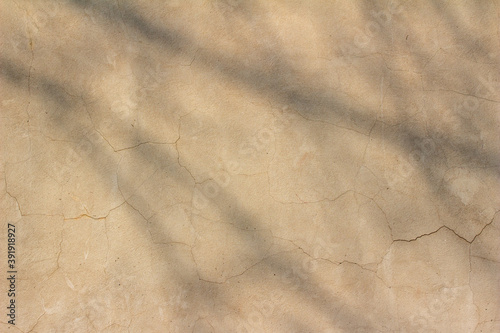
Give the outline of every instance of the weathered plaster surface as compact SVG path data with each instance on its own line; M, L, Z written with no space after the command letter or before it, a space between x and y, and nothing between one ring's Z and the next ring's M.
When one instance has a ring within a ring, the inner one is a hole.
M0 111L0 186L1 238L6 245L8 223L17 225L17 325L10 326L2 313L1 332L500 332L500 319L499 72L499 1L256 1L230 0L110 1L72 0L40 1L1 1ZM2 245L2 271L7 272L6 246ZM2 309L8 302L2 277Z

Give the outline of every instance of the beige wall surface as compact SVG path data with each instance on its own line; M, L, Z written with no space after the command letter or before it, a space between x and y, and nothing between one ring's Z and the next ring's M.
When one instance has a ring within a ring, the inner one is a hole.
M445 332L500 332L500 61L500 1L471 1L169 0L165 1L89 0L1 0L0 5L0 242L0 332L9 332Z

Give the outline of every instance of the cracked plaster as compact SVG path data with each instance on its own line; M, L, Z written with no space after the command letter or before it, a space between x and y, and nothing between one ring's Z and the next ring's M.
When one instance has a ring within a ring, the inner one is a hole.
M9 325L5 317L0 322L2 332L500 332L499 195L499 2L315 1L82 1L64 0L33 2L1 1L1 81L0 210L3 224L14 223L17 228L18 304L16 326Z

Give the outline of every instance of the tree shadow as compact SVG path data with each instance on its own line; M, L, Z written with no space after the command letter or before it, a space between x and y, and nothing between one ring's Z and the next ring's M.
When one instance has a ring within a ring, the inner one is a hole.
M481 175L498 176L498 155L492 150L479 149L472 143L455 141L433 128L417 128L407 121L396 125L385 125L383 121L360 109L353 108L351 101L335 93L320 90L315 86L295 76L296 70L286 59L281 50L270 50L276 54L272 71L262 71L257 63L245 63L244 59L238 59L204 48L197 48L197 44L189 35L167 27L154 25L124 4L117 6L109 3L75 0L71 2L81 9L91 6L102 14L103 22L124 26L144 40L181 57L189 57L193 54L187 51L196 49L194 58L186 60L223 75L226 79L280 105L287 105L304 118L331 124L346 123L345 129L382 140L402 153L409 154L419 148L416 143L429 138L439 138L439 146L454 152L467 162L466 166ZM299 303L307 304L325 318L342 310L342 316L336 318L332 325L348 328L354 325L361 327L375 327L373 322L313 281L308 280L303 288L296 291L295 296ZM84 110L79 101L97 111L106 108L79 87L67 88L53 79L50 74L38 74L33 79L39 93L47 96L60 106L57 126L64 131L71 121L67 114ZM178 174L171 173L167 176L174 179L182 187L192 188L198 182L189 174L189 170L179 163L179 155L167 155L160 145L146 143L147 133L137 132L137 142L148 145L148 150L134 149L135 158L154 165L157 170L169 170L175 164ZM437 152L426 156L425 160L417 160L415 164L424 176L431 193L444 205L449 205L451 194L443 184L442 176L433 172L438 164L446 164L446 160ZM235 227L244 230L259 230L261 225L253 216L252 212L239 205L242 200L241 196L221 188L218 199L229 203L239 209L223 209L221 215L224 220L234 220L235 215L239 217L234 223ZM257 257L265 259L258 265L266 265L271 271L282 272L293 268L276 255L269 255L269 249L265 240L261 238L249 238L243 231L240 235L242 243L252 243ZM0 63L4 80L21 88L25 87L22 83L29 70L4 57ZM181 273L185 270L180 262L176 270L179 283L199 284L215 292L217 300L223 303L228 299L225 284L190 279ZM87 161L87 165L94 168L95 174L104 178L108 177L95 161L105 160L110 157L107 151L93 146L94 155ZM138 228L162 229L154 220L143 216L143 220L138 222ZM124 200L142 216L141 212L136 207L148 206L147 198L138 194L133 205ZM203 302L209 304L213 301L213 292L202 292L195 296L198 303L203 296ZM252 10L257 10L255 5L239 8L247 18L252 16ZM177 241L166 233L160 236L161 243L169 244ZM389 31L381 31L382 43L390 44ZM426 64L417 69L421 72L439 70ZM123 179L122 187L134 188L132 179ZM293 326L306 332L307 326L297 320ZM324 295L324 302L316 302L310 295ZM379 85L378 78L366 76L373 86ZM394 84L405 84L398 76L394 76ZM406 105L402 100L395 108L403 110ZM86 140L85 136L78 134L77 141ZM311 137L319 138L321 134L310 132ZM67 91L77 92L76 96L69 95ZM470 76L464 68L463 75ZM430 53L422 56L429 59ZM406 100L415 96L405 96ZM471 125L466 120L464 126ZM172 147L176 143L166 143ZM175 257L169 259L175 262Z

